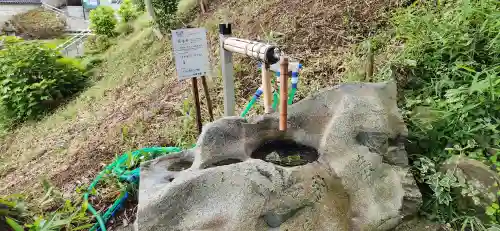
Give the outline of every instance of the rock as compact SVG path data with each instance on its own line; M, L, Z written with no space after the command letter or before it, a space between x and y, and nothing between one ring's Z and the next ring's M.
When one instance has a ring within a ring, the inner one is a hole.
M442 166L441 172L451 171L461 181L466 182L479 194L475 195L479 200L475 203L471 197L458 192L457 195L461 196L463 200L456 200L460 203L459 207L465 211L469 211L472 207L477 213L477 216L486 222L489 218L485 217L485 208L497 201L496 194L500 189L498 186L500 182L500 177L486 165L479 161L465 157L465 156L456 155L449 158Z
M288 130L284 133L278 131L278 113L256 117L249 120L238 117L226 117L205 125L195 148L146 162L141 167L141 177L136 227L140 231L213 230L243 230L247 231L274 230L329 230L340 231L363 230L393 230L404 218L414 216L421 203L421 195L410 172L403 143L408 132L396 105L396 88L394 83L342 84L322 91L288 107ZM282 141L291 145L306 146L316 151L301 151L271 150L267 152L256 151L270 141ZM292 153L286 158L303 165L286 167L282 153Z

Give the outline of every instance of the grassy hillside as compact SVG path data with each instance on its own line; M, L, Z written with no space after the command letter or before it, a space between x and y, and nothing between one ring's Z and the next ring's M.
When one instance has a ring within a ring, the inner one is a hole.
M159 41L153 35L150 28L145 27L122 39L105 54L105 61L98 69L94 78L94 85L63 108L41 121L23 125L1 140L0 173L0 195L22 191L35 192L40 188L40 177L46 177L57 186L70 193L78 185L89 182L102 167L118 154L134 148L156 145L169 145L188 146L197 138L192 117L186 115L191 109L187 82L177 82L175 75L169 38ZM293 57L302 60L305 66L299 87L299 99L320 88L339 82L346 68L342 56L349 46L359 42L385 24L390 9L398 4L387 0L378 0L367 2L337 1L289 1L285 4L277 0L268 1L258 4L254 0L210 2L208 14L193 17L192 25L206 27L209 32L213 70L210 86L216 116L222 115L222 90L218 62L217 24L226 21L233 22L235 35L244 38L265 40L272 43L285 44L284 50ZM235 63L238 109L240 111L259 85L260 78L257 72L257 63L236 55ZM192 10L192 3L183 2L182 10Z
M183 85L175 83L172 71L171 57L168 43L163 41L155 42L150 29L145 29L126 38L106 54L106 60L96 72L95 85L89 89L68 105L42 121L24 125L2 139L0 162L1 192L14 192L21 189L34 188L25 186L35 184L35 189L40 176L46 175L59 186L79 180L85 182L85 177L89 177L101 169L101 164L110 160L115 154L133 147L152 145L166 145L169 141L165 139L167 130L164 130L177 108L171 103L183 95L176 94L183 89ZM127 136L122 135L122 130L128 130Z

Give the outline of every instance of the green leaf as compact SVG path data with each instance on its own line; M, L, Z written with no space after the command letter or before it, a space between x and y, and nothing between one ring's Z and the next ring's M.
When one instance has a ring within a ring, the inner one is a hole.
M486 215L491 216L495 214L496 213L496 209L495 209L490 206L486 209Z
M457 67L465 70L472 73L476 73L476 71L472 68L468 66L464 65L457 65Z
M85 230L92 227L94 224L88 224L80 226L73 228L71 229L75 231L78 230Z
M495 155L490 157L490 161L493 163L496 163L497 161L497 156Z
M15 231L24 231L24 228L14 220L9 217L6 217L6 223Z
M417 61L415 60L410 59L406 59L405 62L405 64L409 65L407 66L416 67L417 65Z

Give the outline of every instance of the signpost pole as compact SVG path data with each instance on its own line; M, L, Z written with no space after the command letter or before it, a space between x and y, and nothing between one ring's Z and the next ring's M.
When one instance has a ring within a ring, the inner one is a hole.
M207 81L205 76L203 76L201 77L202 81L202 85L204 90L204 93L206 98L207 104L210 120L211 122L214 121L212 106L212 102L210 96Z
M197 79L196 77L191 79L192 81L192 93L195 105L196 122L199 135L202 131L201 110L200 107L200 103L198 89L197 83Z
M224 116L235 116L235 87L233 73L232 53L224 48L224 40L227 36L231 35L231 24L219 24L220 52L222 72L223 85L224 103Z

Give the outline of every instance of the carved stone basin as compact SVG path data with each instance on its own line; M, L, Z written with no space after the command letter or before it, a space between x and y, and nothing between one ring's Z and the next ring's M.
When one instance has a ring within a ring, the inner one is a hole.
M205 125L195 148L144 163L141 172L136 229L147 231L208 230L246 231L279 230L349 231L354 230L390 230L397 226L404 217L415 214L421 202L421 196L410 172L404 145L407 130L396 105L396 86L392 83L342 84L317 93L289 107L287 133L278 132L278 114L260 116L247 120L240 117L226 117Z

